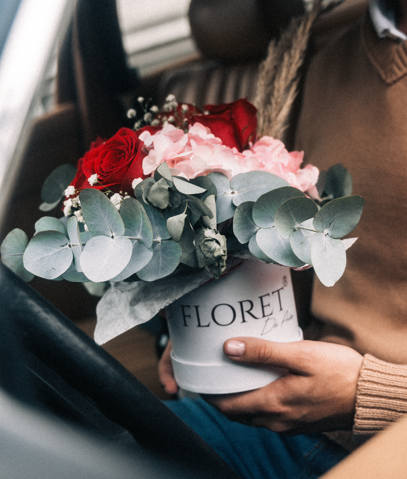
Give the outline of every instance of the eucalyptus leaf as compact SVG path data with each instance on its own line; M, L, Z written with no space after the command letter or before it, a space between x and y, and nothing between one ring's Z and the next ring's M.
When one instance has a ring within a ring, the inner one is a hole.
M109 280L115 282L125 280L145 267L151 259L153 255L152 248L148 248L141 242L135 241L133 245L132 255L129 262L122 272L115 277Z
M120 214L125 226L125 236L131 236L142 241L147 248L151 248L153 239L153 230L149 218L142 204L137 200L133 198L126 198L123 202L120 209Z
M313 222L314 227L317 231L326 233L333 238L339 239L348 234L355 228L359 221L362 213L365 201L363 198L357 195L356 195L335 199L324 205L316 215Z
M153 237L156 240L167 239L171 238L166 226L167 217L162 213L148 204L144 202L143 206L147 215L149 220L152 227Z
M47 212L52 210L60 203L61 199L60 197L59 199L52 203L49 203L45 202L41 203L39 207L40 211Z
M290 236L290 243L292 248L295 255L307 264L312 264L311 253L311 240L316 231L311 231L307 229L300 228L292 232ZM312 219L306 221L301 224L304 228L312 227Z
M96 237L101 235L109 237L123 235L125 231L124 223L118 211L111 201L106 196L106 195L95 189L89 189L84 189L80 194L80 198L82 213L86 224L92 235Z
M82 251L82 246L77 218L73 216L69 218L67 225L67 231L73 254L74 260L74 266L78 272L82 272L80 264L80 258Z
M211 211L212 215L213 216L203 216L202 219L203 224L207 227L213 229L217 229L216 207L216 199L215 195L209 195L204 201L205 206Z
M188 219L185 223L185 226L182 232L182 234L179 242L182 248L182 250L188 252L186 253L191 253L195 251L195 232L192 226L189 221Z
M303 266L304 262L297 257L292 250L289 240L282 238L274 227L267 229L260 229L256 234L256 240L259 247L266 255L277 263L284 266L296 267Z
M203 193L201 197L202 201L205 201L208 196L212 195L216 196L217 194L217 189L215 185L209 176L199 176L190 180L191 183L202 188L206 190L205 193Z
M253 220L256 225L262 228L270 228L274 226L275 215L278 208L286 201L292 198L303 196L306 196L301 191L290 186L284 186L273 190L264 194L258 198L253 207Z
M174 241L179 242L181 238L182 233L184 229L185 223L186 217L187 219L187 214L183 213L180 214L175 216L173 216L167 219L167 229L171 237Z
M318 232L313 236L311 244L311 251L312 263L315 272L322 284L328 287L332 286L340 279L344 272L346 265L346 253L345 248L341 240L333 238L326 234Z
M83 285L90 295L98 297L102 297L108 288L110 283L106 282L97 283L91 282L84 282Z
M174 272L179 264L182 254L182 248L177 242L169 240L171 241L162 241L153 243L153 256L149 263L141 270L137 274L141 280L151 282L167 276Z
M211 179L215 186L217 191L217 198L216 202L217 206L217 212L216 214L218 223L221 223L233 217L236 208L233 202L233 196L231 186L228 177L223 174L218 172L214 172L206 176Z
M174 186L178 191L179 192L183 194L192 195L205 193L206 189L199 186L195 185L192 183L179 177L173 177Z
M22 279L27 282L29 282L34 278L34 274L26 270L23 263L23 255L29 242L26 233L20 229L16 228L11 231L4 239L0 247L1 259L2 263L10 269Z
M169 201L170 205L168 205L172 208L178 208L181 204L183 200L183 195L181 195L178 191L171 189L169 191Z
M236 210L234 215L233 222L233 230L234 234L240 243L243 244L248 243L251 237L256 233L259 228L254 222L252 216L254 202L246 202L239 205Z
M63 273L62 278L70 282L79 282L83 283L84 282L88 282L89 280L83 273L78 271L74 265L73 262L71 265L65 273Z
M23 256L24 267L29 271L35 275L47 279L56 279L64 273L68 269L72 262L73 258L72 250L69 246L67 237L56 231L41 231L32 238L27 247Z
M234 176L231 181L231 186L233 198L233 202L235 206L238 206L242 203L248 201L256 201L259 197L268 192L280 187L289 186L288 182L283 179L282 178L267 172L255 171L251 171L251 172L239 174Z
M173 186L173 178L167 163L163 161L158 167L155 171L154 173L154 177L156 181L160 180L162 178L166 180L169 186Z
M35 224L35 234L42 231L57 231L66 236L67 236L67 229L65 225L58 219L53 217L45 216L39 219Z
M157 208L164 209L168 207L169 203L169 186L165 178L160 178L156 183L152 185L148 192L147 197L148 202Z
M350 173L342 164L338 164L333 166L327 171L325 183L324 188L325 193L333 198L337 198L352 195L352 191L353 185L352 178Z
M70 185L76 174L77 169L75 166L68 164L64 164L55 169L46 179L42 187L41 194L41 198L44 202L49 204L58 203L64 196L65 189Z
M211 210L206 206L204 202L199 199L195 197L190 195L186 195L187 203L188 207L194 215L199 216L197 217L207 216L212 219L213 215L213 214Z
M256 237L255 233L251 238L248 244L248 247L251 254L256 258L267 263L276 263L272 259L267 256L260 248L257 243Z
M90 239L85 246L82 253L80 262L83 272L90 281L95 282L100 282L107 281L117 276L127 265L132 257L133 247L131 240L123 237L116 237L112 238L105 236L98 236Z
M135 191L135 195L138 199L138 194L140 190L142 194L141 196L144 202L147 202L147 198L150 190L152 187L156 182L156 180L152 177L150 177L146 179L136 187Z
M189 252L189 253L184 250L182 252L181 260L180 258L180 263L184 264L192 268L198 268L198 263L196 255L195 250L193 252Z
M318 210L318 208L314 201L306 197L295 197L286 201L277 209L274 220L275 226L280 235L285 239L289 239L291 233L299 227L301 223L314 217Z

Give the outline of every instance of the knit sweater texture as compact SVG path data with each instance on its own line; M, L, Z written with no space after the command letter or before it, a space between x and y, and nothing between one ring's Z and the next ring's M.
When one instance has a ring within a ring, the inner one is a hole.
M316 280L314 285L312 311L318 324L317 339L350 346L365 356L358 385L353 436L369 437L396 420L407 411L407 42L397 43L392 39L378 39L367 13L363 18L348 27L313 57L306 75L301 110L296 131L295 148L305 152L306 161L324 170L340 162L352 173L354 193L363 196L366 201L361 221L351 235L359 239L348 251L348 259L345 274L334 287L328 288Z

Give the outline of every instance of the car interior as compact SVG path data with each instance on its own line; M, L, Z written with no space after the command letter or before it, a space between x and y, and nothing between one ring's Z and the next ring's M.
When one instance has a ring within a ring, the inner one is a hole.
M1 477L155 477L238 478L237 474L199 437L167 408L161 400L176 399L167 395L159 384L157 366L166 329L164 320L159 317L100 346L93 341L98 297L90 294L80 283L52 282L36 278L28 285L0 263L0 315L2 320L0 381L3 413L10 421L0 420ZM11 173L7 176L8 192L0 221L0 239L17 226L32 235L35 222L44 214L39 209L41 188L44 180L57 166L67 163L75 165L97 137L109 138L122 126L132 126L127 114L139 97L150 98L161 107L169 94L174 94L178 102L192 103L203 109L205 104L226 103L242 98L254 101L258 71L271 40L277 38L293 18L308 11L311 3L300 0L193 0L179 3L166 17L167 29L158 54L150 44L141 49L140 30L151 28L149 35L158 37L164 21L133 27L129 16L131 0L76 0L67 9L39 88L43 108L39 113L31 112L17 149L11 155ZM405 420L365 445L326 477L404 477L407 464L400 449L407 437ZM360 15L366 4L366 0L349 0L335 9L330 9L314 24L312 48L317 49L342 25ZM392 458L384 476L379 452L391 447ZM150 1L147 8L159 19L161 2ZM9 450L18 451L18 460L11 456ZM57 207L50 215L62 216ZM137 22L137 8L130 10ZM301 275L297 276L297 285L301 287Z

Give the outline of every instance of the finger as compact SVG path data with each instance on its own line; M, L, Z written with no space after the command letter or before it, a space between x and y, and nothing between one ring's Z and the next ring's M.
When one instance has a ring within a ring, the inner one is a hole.
M236 338L225 341L224 345L224 352L227 357L237 362L254 365L258 365L266 367L276 367L286 369L293 373L301 374L307 371L310 360L312 357L312 349L308 341L301 341L289 343L281 343L273 342L256 338Z
M171 350L172 348L170 342L169 342L162 356L158 366L159 380L164 389L167 394L172 395L176 394L179 388L174 378L174 375L171 358Z

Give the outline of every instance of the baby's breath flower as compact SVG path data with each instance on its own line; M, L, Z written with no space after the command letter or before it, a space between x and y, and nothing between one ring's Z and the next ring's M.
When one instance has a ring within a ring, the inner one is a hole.
M153 105L150 109L150 111L154 113L158 113L159 112L159 108L155 105Z
M144 97L140 96L139 96L137 100L139 103L143 103L144 101Z
M65 200L63 204L64 204L64 208L63 210L64 216L69 216L71 214L72 200L70 199L66 199L68 200Z
M155 119L151 122L151 126L158 126L160 124L159 120Z
M143 179L141 178L135 178L132 182L132 188L135 189L137 185L143 181Z
M116 208L117 209L119 210L121 205L123 201L123 197L118 193L115 193L110 199L110 200Z
M149 112L147 113L145 113L144 117L144 121L147 123L151 123L151 122L153 119L153 117L151 113Z
M172 102L176 101L176 99L174 95L173 94L169 94L166 98L166 102Z
M82 214L82 210L78 210L74 212L74 214L76 217L78 221L78 222L83 223L85 223L84 218Z
M89 184L92 186L97 183L98 183L98 175L96 174L92 174L94 175L91 175L88 179Z
M142 121L138 120L139 121L135 122L134 127L135 130L137 130L141 128L142 126Z
M72 207L76 208L80 207L80 201L79 196L75 196L77 197L71 198L72 203Z
M64 193L66 197L72 196L75 195L75 187L71 185L67 187Z
M130 119L135 117L136 115L136 110L132 108L127 111L127 118L129 118Z
M172 107L170 103L166 103L165 105L164 103L163 109L165 112L169 112L172 111Z
M175 118L172 114L168 119L169 124L170 123L174 123L175 122Z
M183 103L181 107L182 111L187 112L189 109L188 105L184 104Z

